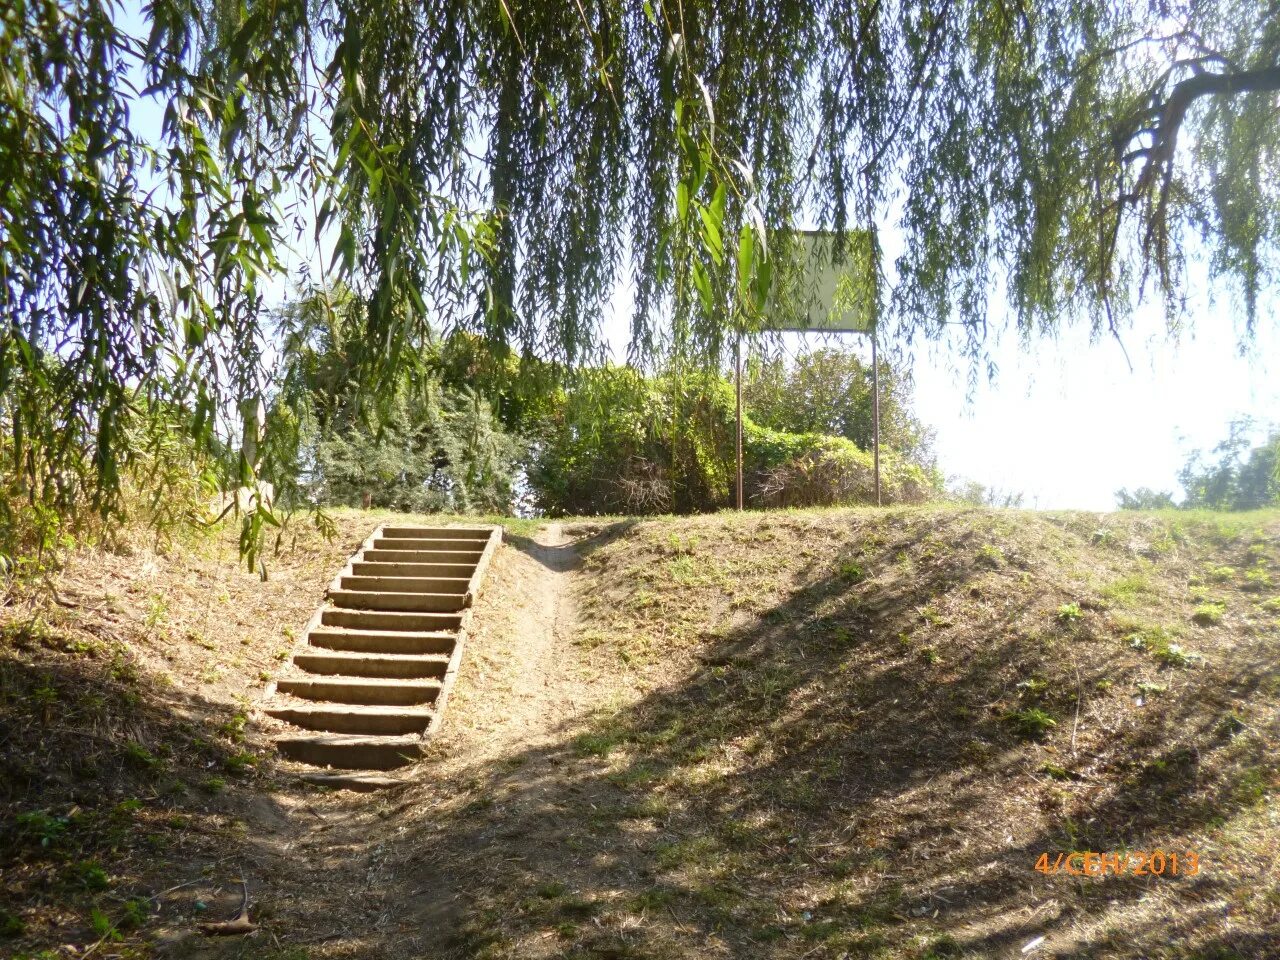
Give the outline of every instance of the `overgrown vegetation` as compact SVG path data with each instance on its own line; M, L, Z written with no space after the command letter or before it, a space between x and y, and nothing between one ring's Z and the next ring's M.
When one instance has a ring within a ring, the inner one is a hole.
M649 378L630 368L610 366L583 371L559 396L536 429L528 476L533 504L550 515L677 513L699 512L731 505L735 457L735 400L733 382L715 373L673 367ZM871 452L869 372L853 354L822 350L788 366L774 361L749 372L743 443L746 505L751 506L806 506L863 503L875 501ZM910 414L910 395L896 371L882 364L885 426L882 454L882 477L885 503L918 502L939 494L941 484L932 462L927 431ZM803 383L834 377L823 392L803 388ZM767 424L756 418L757 403Z
M287 306L279 316L279 332L283 345L283 374L274 412L278 421L293 424L273 462L272 474L281 478L292 506L310 502L324 505L387 508L413 512L508 513L513 505L516 466L523 453L523 444L502 426L486 398L472 387L446 384L440 372L440 347L432 346L395 374L395 386L382 397L369 394L359 382L359 357L364 348L356 300L348 290L321 291Z

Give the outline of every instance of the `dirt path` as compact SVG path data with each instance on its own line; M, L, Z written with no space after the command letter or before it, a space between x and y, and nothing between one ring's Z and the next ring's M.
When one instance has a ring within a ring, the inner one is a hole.
M193 958L397 960L475 956L488 935L478 923L490 896L510 888L536 888L524 866L557 869L567 878L580 864L574 845L579 824L564 812L579 803L607 802L608 786L582 779L574 743L599 708L615 701L626 681L614 671L602 671L589 649L575 643L575 575L582 562L578 542L553 522L531 539L512 536L496 556L476 606L462 666L444 724L408 789L375 795L314 792L291 782L265 800L276 816L252 816L247 826L261 859L250 868L261 880L254 904L274 943L198 943ZM194 947L185 939L170 956ZM614 859L632 872L621 854ZM276 945L296 952L273 953Z
M580 709L573 696L562 695L561 681L568 668L573 617L569 583L579 561L572 542L557 522L542 528L534 540L514 540L501 552L475 611L473 633L440 741L446 756L470 765L545 742L545 736Z

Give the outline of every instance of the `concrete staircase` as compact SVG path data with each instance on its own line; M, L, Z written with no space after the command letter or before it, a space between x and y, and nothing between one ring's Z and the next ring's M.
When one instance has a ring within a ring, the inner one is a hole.
M311 782L358 790L384 789L405 782L385 772L414 763L421 755L425 738L437 732L461 658L474 599L492 555L503 540L501 527L413 527L390 524L379 527L329 585L328 599L306 625L305 647L294 655L287 673L268 688L263 712L288 726L276 739L282 756L311 768L301 775Z

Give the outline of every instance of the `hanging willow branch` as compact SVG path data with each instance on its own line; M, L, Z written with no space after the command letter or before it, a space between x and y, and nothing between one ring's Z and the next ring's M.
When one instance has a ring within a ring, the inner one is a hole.
M901 248L881 330L905 338L959 329L979 357L995 288L1006 290L1014 321L1029 330L1074 320L1119 326L1148 270L1156 269L1176 323L1184 236L1205 234L1215 270L1240 284L1251 323L1280 228L1276 75L1280 14L1271 0L1141 4L1090 0L644 0L450 0L153 0L131 19L108 0L11 0L0 8L0 447L6 502L112 516L131 477L154 460L144 424L163 419L225 486L252 485L272 470L272 422L246 445L246 413L271 400L265 293L292 249L324 248L312 271L353 293L360 333L352 349L361 390L385 394L435 333L466 330L495 358L511 352L566 370L600 357L606 302L621 277L634 285L633 358L643 361L677 344L689 362L717 364L725 334L766 301L770 278L786 270L785 230L798 226L897 233ZM246 542L279 520L259 503Z

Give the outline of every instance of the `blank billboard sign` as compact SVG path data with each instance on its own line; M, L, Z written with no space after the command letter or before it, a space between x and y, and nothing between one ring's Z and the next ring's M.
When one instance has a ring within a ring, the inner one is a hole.
M879 303L878 253L874 235L869 231L846 232L842 249L837 246L835 234L827 231L796 231L776 237L775 242L785 247L777 250L778 270L762 324L762 329L822 332L870 332L875 326Z

